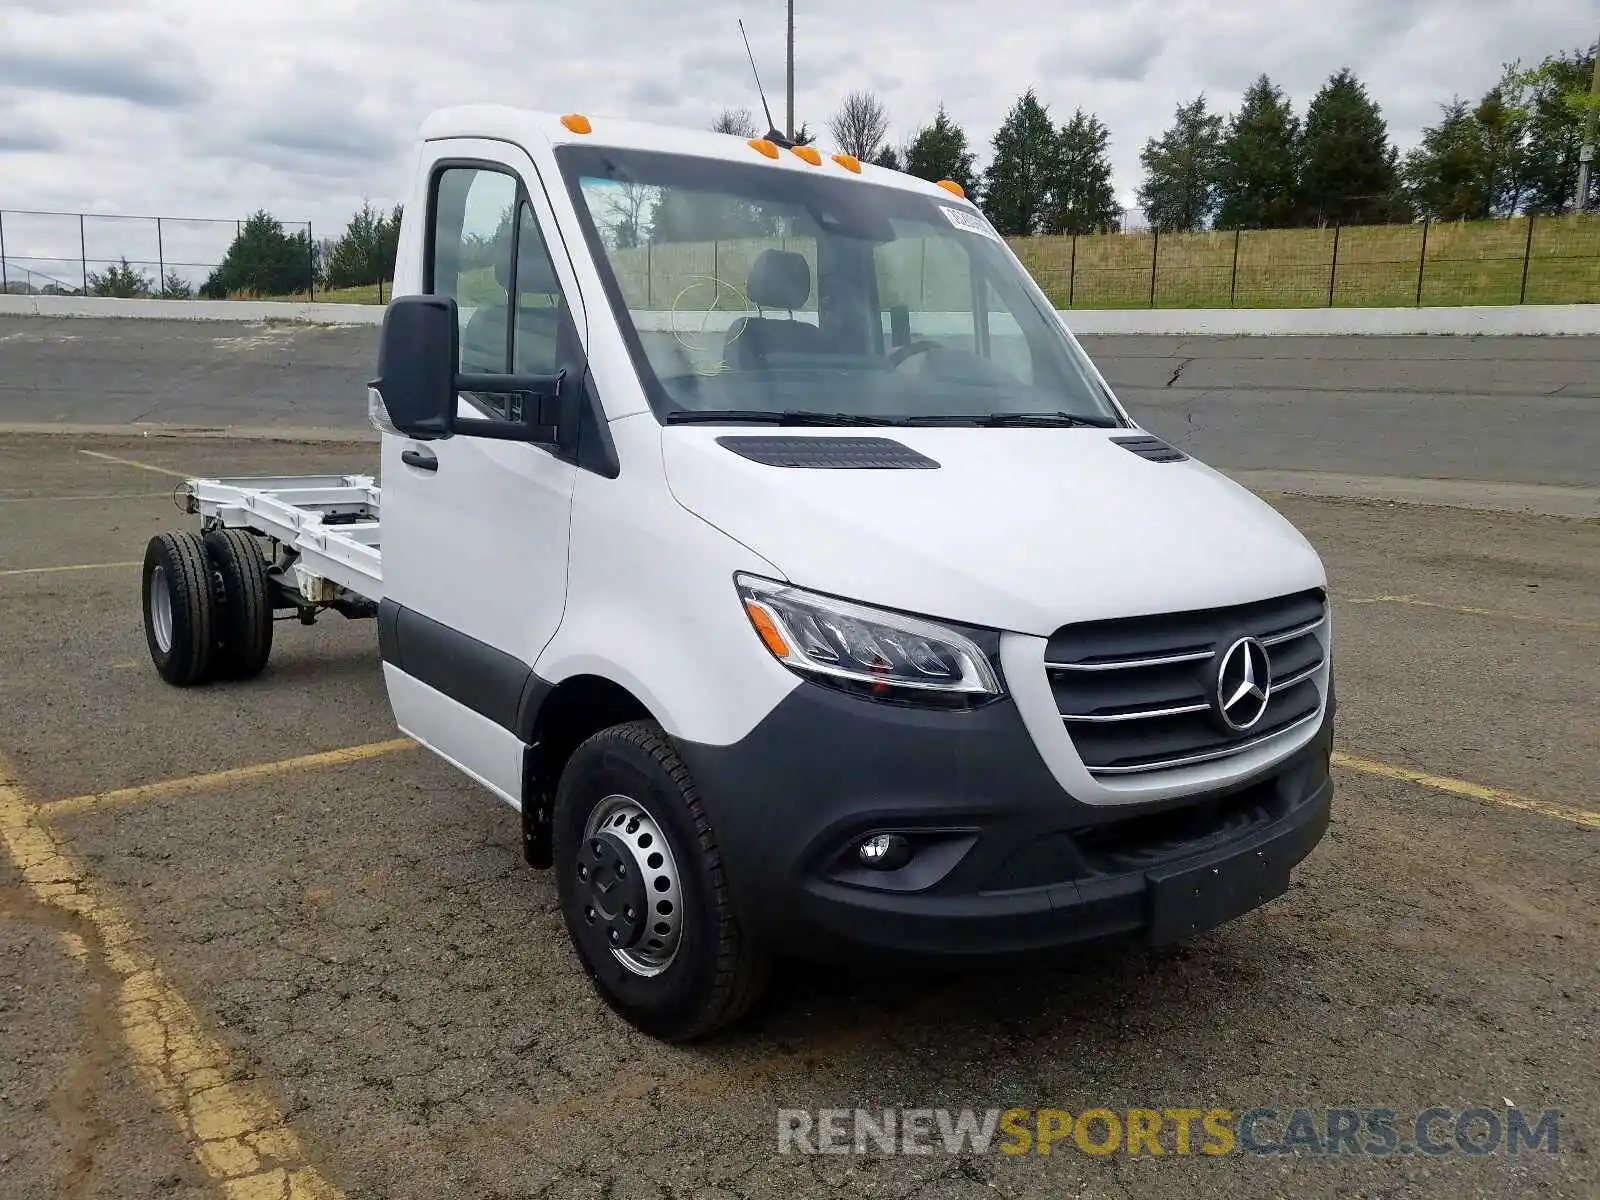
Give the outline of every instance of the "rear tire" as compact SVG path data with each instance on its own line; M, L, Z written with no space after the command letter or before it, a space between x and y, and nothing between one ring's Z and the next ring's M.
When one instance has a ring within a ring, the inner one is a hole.
M205 682L212 673L217 610L212 587L211 569L202 537L190 531L178 531L159 534L148 541L141 574L143 619L149 653L161 678L174 686L188 687Z
M231 680L252 679L264 669L270 655L273 636L273 609L264 559L254 538L239 529L218 529L205 534L204 541L211 562L222 579L222 607L215 622L214 673L219 678Z
M677 1043L696 1041L736 1021L758 1000L770 973L767 956L747 941L734 914L714 833L688 770L656 723L641 721L604 729L579 746L564 769L557 792L553 820L554 867L563 916L576 953L603 999L619 1016L650 1037Z

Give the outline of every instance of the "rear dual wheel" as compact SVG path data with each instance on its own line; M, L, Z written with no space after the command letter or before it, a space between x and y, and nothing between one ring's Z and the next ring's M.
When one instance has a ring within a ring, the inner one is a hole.
M253 677L263 669L271 652L273 612L264 559L253 538L239 530L213 530L203 536L189 531L166 532L152 537L147 546L141 575L142 609L148 650L159 674L170 685L188 687L219 679L238 680Z

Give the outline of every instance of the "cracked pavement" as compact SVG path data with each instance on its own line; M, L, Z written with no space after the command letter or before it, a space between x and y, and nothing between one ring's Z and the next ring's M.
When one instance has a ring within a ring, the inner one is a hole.
M514 814L422 750L142 798L9 814L0 877L0 1198L251 1195L233 1185L300 1162L349 1200L595 1196L712 1200L814 1197L1254 1196L1591 1197L1600 1187L1595 1031L1600 1028L1600 831L1352 770L1340 770L1334 824L1285 897L1214 933L1160 952L1107 946L1016 970L948 975L839 973L788 965L751 1022L706 1046L668 1048L633 1033L592 994L567 947L551 880L522 864ZM1600 521L1271 494L1328 559L1339 635L1341 749L1591 811L1599 794ZM0 746L31 802L41 803L393 738L370 621L279 625L272 663L256 682L180 693L159 683L143 647L135 569L0 577L0 707L26 718L5 723ZM1397 1158L1092 1156L1060 1142L1052 1154L780 1155L776 1135L779 1108L992 1107L1392 1107L1399 1111L1509 1104L1562 1110L1560 1154ZM370 446L0 433L0 569L133 561L152 531L186 523L170 502L171 478L80 453L86 449L173 470L217 472L373 470ZM205 1125L192 1117L219 1085L240 1089L222 1115L263 1104L258 1122Z

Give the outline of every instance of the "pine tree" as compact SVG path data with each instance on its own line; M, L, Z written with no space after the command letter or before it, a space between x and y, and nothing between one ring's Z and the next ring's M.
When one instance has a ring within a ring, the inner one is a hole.
M1147 174L1137 194L1151 226L1161 231L1196 231L1204 228L1216 209L1218 157L1220 152L1222 116L1208 112L1203 93L1189 104L1176 107L1174 124L1158 139L1149 139L1140 155Z
M1058 136L1046 107L1040 103L1031 87L1013 104L993 138L993 158L983 180L983 208L997 231L1005 236L1028 236L1042 232L1047 219L1051 185L1059 173Z
M1219 210L1216 223L1219 228L1281 228L1294 224L1298 183L1297 141L1300 126L1287 96L1262 73L1245 93L1239 111L1229 120L1220 150L1218 177Z
M1442 107L1443 117L1437 125L1423 128L1419 144L1405 158L1403 174L1414 205L1421 214L1436 220L1471 220L1489 217L1493 199L1481 128L1466 102L1458 98Z
M1328 79L1310 103L1300 143L1301 173L1301 218L1308 224L1370 224L1409 218L1410 214L1400 189L1398 151L1391 145L1382 112L1350 69L1343 68Z
M1047 231L1058 234L1084 234L1115 231L1120 225L1121 212L1112 183L1112 167L1109 155L1110 129L1093 114L1086 114L1080 107L1060 130L1057 139L1056 169L1052 179L1047 214Z
M968 149L966 135L963 129L951 120L941 103L933 123L920 129L906 148L904 170L909 174L931 181L950 179L961 186L969 198L977 199L978 183L974 152Z

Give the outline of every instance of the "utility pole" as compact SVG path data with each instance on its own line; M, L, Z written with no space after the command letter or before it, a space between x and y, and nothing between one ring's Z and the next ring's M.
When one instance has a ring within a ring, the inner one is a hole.
M794 36L794 0L788 0L787 7L787 89L786 138L791 142L795 140L794 99L795 69Z
M1590 94L1591 106L1585 117L1585 134L1580 150L1578 181L1573 211L1581 213L1587 209L1591 167L1596 151L1596 104L1600 102L1600 40L1597 44Z

